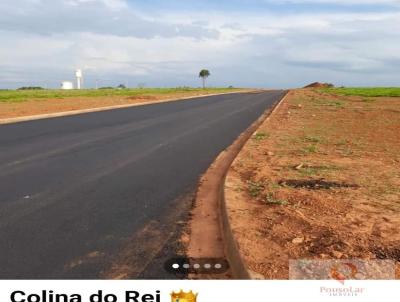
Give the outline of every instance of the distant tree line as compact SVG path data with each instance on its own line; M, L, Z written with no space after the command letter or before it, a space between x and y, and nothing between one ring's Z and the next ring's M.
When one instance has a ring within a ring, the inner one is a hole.
M115 87L109 86L101 87L98 89L124 89L128 88L125 86L127 85L121 84Z
M25 87L21 87L16 90L44 90L44 88L43 87L35 86L23 86Z

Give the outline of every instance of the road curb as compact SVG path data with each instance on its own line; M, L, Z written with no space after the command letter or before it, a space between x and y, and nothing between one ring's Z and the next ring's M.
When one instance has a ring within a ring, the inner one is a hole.
M217 258L224 257L230 262L230 271L225 276L215 275L189 276L195 278L204 278L219 279L223 278L244 279L252 279L251 274L246 267L241 255L236 241L234 237L229 219L225 198L225 179L232 164L243 147L262 123L268 119L280 106L287 96L289 92L288 90L279 102L277 102L272 109L268 109L252 124L243 132L239 136L227 149L219 154L219 155L202 177L200 183L196 196L195 207L192 213L191 230L190 240L187 255L191 258L197 258L212 257Z
M248 141L258 130L262 123L269 120L274 113L278 110L287 97L290 91L290 89L279 102L275 105L273 109L266 112L252 125L249 127L253 130L250 135L246 136L245 142L241 144L240 149L236 154L234 159L225 174L221 190L220 205L221 214L223 226L223 230L225 239L226 251L227 258L231 265L232 272L235 278L240 279L259 279L255 278L253 273L249 271L246 265L240 252L239 247L233 233L230 221L225 197L226 184L226 177L234 161L244 146Z
M87 113L98 112L116 109L120 109L133 107L147 105L157 104L169 102L180 101L190 99L205 97L221 95L235 94L240 93L247 93L252 92L258 90L248 90L234 92L220 93L191 96L180 98L174 98L161 100L157 101L147 102L142 102L133 104L129 104L109 106L77 110L58 112L52 113L27 116L18 117L10 118L0 119L0 126L3 125L16 123L21 122L37 120L52 118L82 114Z

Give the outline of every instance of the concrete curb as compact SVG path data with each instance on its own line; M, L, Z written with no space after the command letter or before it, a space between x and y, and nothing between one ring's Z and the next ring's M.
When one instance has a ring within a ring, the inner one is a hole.
M223 186L221 188L220 204L220 208L222 220L222 224L225 243L226 255L231 265L232 272L235 279L259 279L254 277L254 274L248 270L241 254L236 240L235 239L231 225L229 220L229 216L225 197L225 193L226 187L225 185L226 177L232 164L234 163L234 159L225 174L223 182ZM255 123L251 125L249 129L255 130L250 133L251 134L246 136L246 140L241 144L240 149L235 155L235 159L249 139L257 132L260 125L266 121L268 121L273 114L279 109L281 105L287 97L290 91L290 89L281 100L276 104L272 110L264 113Z
M251 125L243 132L239 136L225 151L221 152L201 178L195 200L195 207L192 212L192 219L190 224L191 230L190 239L187 252L188 258L224 258L228 260L230 264L230 271L223 275L214 274L196 275L190 275L190 278L219 279L225 278L242 279L251 279L251 276L243 261L237 244L232 231L225 200L225 179L232 164L243 147L259 127L271 114L277 110L287 95L289 91L278 101L272 109L268 109Z
M252 90L248 90L234 92L220 93L191 96L180 98L175 98L167 99L156 101L148 102L144 102L132 104L118 105L101 107L78 110L59 112L44 114L28 116L16 117L12 118L0 119L0 125L10 124L14 123L44 119L59 117L76 115L86 113L105 111L109 110L126 108L147 105L158 104L167 102L180 101L184 100L211 96L222 95L234 94L241 93L247 93L257 91L256 89Z

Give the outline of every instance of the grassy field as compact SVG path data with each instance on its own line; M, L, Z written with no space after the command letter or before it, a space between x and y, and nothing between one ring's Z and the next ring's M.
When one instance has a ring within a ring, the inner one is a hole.
M60 99L78 97L93 97L116 96L126 97L135 96L145 96L147 95L158 96L181 93L193 93L197 92L212 93L232 92L238 90L234 88L208 88L204 89L196 88L147 88L141 89L138 88L134 89L98 89L70 90L0 90L0 103L15 103L38 99Z
M373 97L400 97L400 87L393 87L381 88L375 87L377 88L332 88L322 89L320 90L324 92L347 96L352 96Z

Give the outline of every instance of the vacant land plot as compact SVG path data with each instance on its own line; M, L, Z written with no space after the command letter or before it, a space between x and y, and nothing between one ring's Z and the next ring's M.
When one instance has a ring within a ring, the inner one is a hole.
M321 89L320 91L332 94L347 96L353 96L376 97L400 97L400 88L330 88L328 89Z
M145 89L125 89L71 90L0 90L0 119L25 116L30 115L43 114L59 112L94 108L118 105L123 105L150 102L160 101L193 96L220 93L240 91L240 89L216 88L203 89L187 88L147 88Z
M289 275L288 262L292 259L389 259L400 262L400 97L386 97L382 95L400 95L400 89L328 89L319 90L294 90L272 118L264 123L238 156L227 177L226 197L234 232L248 267L268 279L287 279ZM396 277L400 276L399 264Z

